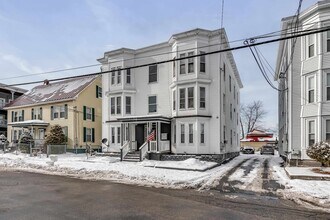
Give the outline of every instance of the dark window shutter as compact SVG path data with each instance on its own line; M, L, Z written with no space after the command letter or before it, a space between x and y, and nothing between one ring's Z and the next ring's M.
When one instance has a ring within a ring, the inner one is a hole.
M98 88L99 88L97 84L96 87L96 98L99 98L98 93Z
M96 129L92 128L92 141L94 144L95 140L95 130Z
M22 110L22 121L24 121L24 110Z
M83 127L83 142L86 142L86 127Z
M65 104L65 119L69 118L68 117L68 106L69 105Z
M40 108L40 120L44 119L43 118L43 114L42 110L43 110L41 106Z
M92 121L95 121L95 110L96 109L92 108Z
M31 111L31 120L35 119L34 118L34 108L32 108Z
M54 106L51 106L51 120L54 120Z
M11 112L11 118L12 116L11 121L12 122L14 122L14 111Z
M86 120L86 106L83 106L83 120Z

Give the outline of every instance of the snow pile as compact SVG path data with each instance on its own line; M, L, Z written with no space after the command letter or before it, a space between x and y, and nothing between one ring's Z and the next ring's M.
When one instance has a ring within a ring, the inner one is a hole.
M270 166L273 171L273 178L277 180L277 181L285 186L285 190L282 190L281 193L284 198L292 200L298 203L306 205L315 208L315 205L330 210L330 181L303 180L299 179L290 179L285 172L284 168L279 166L282 161L282 158L274 158L271 162Z
M162 168L173 169L189 170L204 171L204 170L212 168L218 164L214 162L212 162L200 161L200 160L193 158L189 158L189 159L182 161L150 161L146 160L141 163L143 166L148 167Z
M236 158L228 164L211 169L204 172L183 170L165 169L144 166L148 163L152 163L154 161L134 162L119 162L119 158L107 157L90 157L87 159L85 154L72 154L58 155L58 160L52 167L46 163L51 160L44 155L40 157L31 157L25 154L20 154L16 155L11 153L7 154L0 154L0 167L26 171L34 172L67 176L86 179L99 180L111 180L117 182L148 186L172 188L197 188L201 186L208 188L214 178L220 179L223 174L240 161L240 159ZM187 161L176 162L182 166L193 166L197 168L199 164L203 168L212 164L208 162L189 160ZM156 161L160 165L168 161ZM170 162L174 167L175 162Z

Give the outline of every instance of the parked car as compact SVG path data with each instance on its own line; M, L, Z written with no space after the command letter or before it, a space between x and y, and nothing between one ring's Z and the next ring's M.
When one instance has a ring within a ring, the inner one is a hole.
M274 155L274 153L275 151L273 146L267 145L263 145L265 146L262 146L260 153L261 155L265 154L269 154Z
M242 151L243 154L254 154L255 152L254 148L252 147L250 147L246 146L248 147L244 147Z

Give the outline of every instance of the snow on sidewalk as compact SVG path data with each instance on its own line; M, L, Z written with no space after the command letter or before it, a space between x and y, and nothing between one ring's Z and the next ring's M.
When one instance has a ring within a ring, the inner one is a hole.
M330 208L330 181L305 180L297 179L290 179L287 175L283 167L280 167L280 163L282 162L282 158L275 158L271 161L270 166L273 171L273 176L277 181L285 186L285 189L281 193L284 198L292 200L305 205L311 205L311 207L315 208L315 205L324 208L329 212Z
M193 158L189 158L189 159L182 161L164 161L146 160L141 163L144 167L164 168L169 169L187 170L196 171L204 171L208 169L212 168L218 165L216 162L211 162L201 161L197 159Z
M146 163L150 165L153 161L135 162L119 162L119 158L107 157L91 157L87 159L85 154L74 154L58 155L58 160L54 166L49 166L46 162L51 160L43 155L40 157L30 157L29 155L21 154L16 155L11 153L6 154L0 154L0 167L26 171L74 177L78 178L96 180L110 180L123 183L157 187L176 188L197 188L201 186L208 188L230 169L238 164L245 157L238 157L226 164L203 172L197 171L177 170L156 168L152 167L145 167ZM203 168L206 166L213 165L213 163L207 162L189 160L185 161L167 163L167 167L170 163L173 168L175 163L182 167L182 165ZM162 164L162 161L157 161L158 166Z

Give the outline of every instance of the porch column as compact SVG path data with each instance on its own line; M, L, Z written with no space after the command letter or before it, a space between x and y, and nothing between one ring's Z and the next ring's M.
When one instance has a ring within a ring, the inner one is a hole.
M157 122L156 126L157 124L157 151L159 151L160 136L160 122Z

